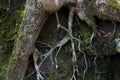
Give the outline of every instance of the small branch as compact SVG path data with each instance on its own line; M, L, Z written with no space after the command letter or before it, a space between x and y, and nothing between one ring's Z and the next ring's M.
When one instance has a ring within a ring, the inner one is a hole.
M61 28L60 27L60 23L59 19L58 14L59 13L55 12L57 23L57 29Z
M72 28L73 16L73 8L71 8L68 21L68 24L69 28L68 26L69 33L72 37L73 35L72 34ZM77 61L75 49L75 45L73 39L74 38L71 38L71 43L73 51L73 59L71 60L76 61Z
M74 36L70 34L68 29L61 25L59 19L57 11L55 14L56 14L57 26L58 30L60 28L64 30L68 33L70 37L78 41L80 40L75 37L72 37Z
M94 61L95 66L94 70L95 72L95 80L97 79L96 73L97 75L97 66L96 59L97 61L97 57L96 55Z
M52 48L52 46L46 43L38 41L36 41L36 43L43 44L50 48L51 50Z
M51 49L51 50L43 55L44 58L42 60L39 64L39 69L45 61L49 56L53 54L53 50L55 49Z
M39 68L38 64L37 63L38 58L39 58L37 53L39 53L39 52L36 48L35 51L33 55L34 64L37 74L36 72L37 80L44 80L44 78L39 71L40 71Z
M88 69L88 64L85 52L81 51L80 47L80 43L79 41L78 48L79 52L81 52L84 56L85 66L86 66L83 72L83 80L85 80L86 73Z
M40 62L39 67L40 69L41 66L47 58L51 55L52 55L54 50L59 47L59 48L56 54L55 58L57 58L57 56L59 52L59 51L62 47L64 45L70 40L70 37L66 35L60 42L61 43L59 43L53 48L43 55L44 57L42 61Z
M65 27L61 25L59 19L57 11L55 14L56 15L57 25L57 29L61 28L62 29L69 33L69 30L65 28Z
M113 22L114 26L114 29L112 35L115 35L116 29L116 24L117 23Z
M90 38L90 46L92 43L92 41L95 35L95 33L93 31L92 34Z
M32 72L25 77L25 80L26 80L30 77L35 74L35 71Z
M84 56L85 66L86 66L83 73L83 80L85 80L86 73L88 69L88 65L86 56L85 52L82 52Z
M75 73L78 72L79 72L78 69L77 62L77 58L75 48L75 44L73 39L72 26L73 20L73 16L74 12L73 14L74 8L70 8L70 11L68 21L68 27L69 33L67 33L71 36L70 40L71 40L72 51L73 49L72 54L72 60L74 64L75 62L75 65L73 65L73 74L70 80L76 80L76 78ZM79 39L74 38L77 40Z
M76 39L74 40L78 41L79 44L78 45L79 51L80 49L80 40L74 37L73 37L72 30L73 14L73 10L75 9L71 8L70 10L71 10L69 15L68 24L68 29L67 29L60 24L59 19L57 12L56 13L56 19L58 24L57 25L58 30L60 28L61 28L67 32L69 34L70 38L73 51L73 52L72 55L73 53L72 59L73 63L77 62L77 58L75 50L75 46L74 41L73 39ZM76 80L75 72L76 74L76 72L79 73L78 68L77 64L76 66L75 64L73 67L73 74L71 78L71 80L74 80L72 79ZM62 46L60 44L60 46L56 54L55 58L56 64L56 68L58 68L57 63L57 56L59 52L60 51ZM64 40L64 39L63 38L63 40Z
M58 54L60 51L63 45L67 43L70 39L71 38L66 35L60 42L56 47L60 47L59 48L55 56L56 68L58 68L58 64L57 66L58 62L57 64L57 58Z
M58 54L60 51L62 47L63 46L60 46L55 56L55 66L57 70L58 66L58 63L57 58Z

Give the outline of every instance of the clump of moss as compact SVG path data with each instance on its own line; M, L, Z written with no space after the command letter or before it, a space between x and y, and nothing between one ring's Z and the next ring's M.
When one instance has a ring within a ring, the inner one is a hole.
M71 69L72 65L72 62L70 57L66 54L59 54L57 61L58 59L58 68L57 69L53 69L50 74L48 78L46 79L49 80L66 80L70 79L71 75L71 73L72 73L70 69ZM67 61L66 59L67 57ZM64 51L63 50L63 52L64 52ZM68 65L68 63L69 63L69 64Z
M109 5L114 8L120 10L120 7L119 0L109 0Z

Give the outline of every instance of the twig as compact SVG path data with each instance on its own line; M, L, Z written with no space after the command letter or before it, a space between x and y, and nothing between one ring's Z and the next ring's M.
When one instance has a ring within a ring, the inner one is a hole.
M56 48L60 47L59 48L66 44L70 39L69 36L66 35L60 42L61 43L59 43L53 48L49 51L43 55L44 57L42 61L40 62L39 67L40 69L41 66L47 58L48 57L53 54L53 52ZM58 50L58 53L56 55L56 58L59 52Z
M97 71L97 66L96 59L97 61L97 56L95 56L94 62L95 66L95 70L94 68L95 74L95 80L97 79L97 75L96 77Z
M83 80L85 80L86 73L88 69L88 65L86 56L85 52L83 52L80 48L80 44L79 42L78 47L79 52L80 52L84 55L85 67L84 71L83 72Z
M85 66L85 68L83 74L83 80L85 80L86 73L88 69L88 65L86 56L85 52L82 52L84 56Z
M99 72L97 79L95 80L100 80L101 74Z
M113 22L114 26L114 29L112 35L115 35L116 29L116 24L117 23Z
M36 71L33 71L25 77L25 80L27 79L34 74L35 74Z
M95 33L93 31L92 34L90 38L90 46L92 43L92 41L95 35Z
M66 35L60 42L56 47L60 47L59 48L55 56L56 68L58 68L58 64L57 66L58 62L57 64L57 58L58 54L60 51L63 45L67 43L70 39L70 37Z
M72 28L73 18L73 14L74 8L70 8L70 10L68 22L68 26L69 34L72 38L70 39L71 41L72 51L73 49L72 54L72 60L74 64L75 62L75 65L73 65L73 74L71 78L71 80L76 80L76 78L75 73L80 71L78 71L77 62L77 58L76 54L74 41L73 38ZM75 37L75 39L76 39L76 38ZM78 39L77 38L77 40L78 40Z
M61 25L59 19L57 11L55 14L56 14L57 26L58 30L60 28L64 30L68 33L70 37L78 41L80 40L75 37L72 37L74 36L70 34L68 29ZM69 24L69 23L68 22L68 24Z
M39 69L45 61L49 56L53 54L53 50L55 49L51 49L51 50L43 55L44 57L40 63L39 64Z
M69 30L65 28L65 27L61 25L59 19L57 11L55 14L56 15L57 25L57 29L61 28L62 29L69 33Z
M73 15L73 10L74 10L72 7L69 15L68 24L68 29L67 29L60 24L59 19L57 12L56 11L56 15L57 23L58 23L57 26L58 29L61 28L67 32L69 34L70 38L73 51L73 52L72 55L73 53L72 59L73 63L76 62L77 62L76 52L75 51L75 47L74 40L73 39L77 40L79 44L78 43L79 50L80 48L80 40L74 37L73 38L72 29ZM76 80L75 72L78 72L78 67L79 66L75 65L73 67L73 74L71 78L71 80L73 79ZM56 54L55 58L56 64L56 68L58 68L57 61L57 56L62 47L61 44Z
M57 23L57 29L59 29L60 25L59 16L58 18L58 14L59 13L55 12Z
M43 44L50 48L51 50L52 48L52 46L46 43L40 41L36 41L36 43Z
M40 71L39 68L38 64L37 63L38 58L39 58L37 54L38 53L39 53L37 49L35 49L33 56L34 64L35 68L37 73L36 72L37 80L44 80L44 78L39 71Z

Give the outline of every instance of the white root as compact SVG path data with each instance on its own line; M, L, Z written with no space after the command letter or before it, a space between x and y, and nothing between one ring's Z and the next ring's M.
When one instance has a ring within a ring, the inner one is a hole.
M74 64L75 62L75 65L73 65L73 72L72 76L70 80L76 80L76 78L75 73L80 71L78 71L77 58L75 49L75 45L73 37L72 29L73 23L73 18L74 12L73 14L74 8L71 8L70 11L68 21L68 27L69 33L68 33L71 37L70 41L71 39L72 52L72 60ZM76 39L76 38L75 37L75 39ZM77 38L77 40L78 40L78 39Z
M95 74L95 80L97 80L97 74L96 76L97 72L97 66L96 59L97 61L97 56L95 56L94 62L95 66L94 70ZM99 77L99 76L98 75L98 77Z
M61 43L59 43L53 48L49 51L43 55L44 57L42 61L40 62L39 67L40 69L41 66L48 57L52 55L54 50L57 48L59 48L56 54L55 60L56 58L57 60L57 56L59 52L59 51L62 47L64 45L70 40L69 36L66 35L60 42ZM56 62L57 62L57 61L56 60Z
M88 65L86 56L85 52L82 52L84 56L85 66L85 68L83 74L83 80L85 80L86 73L88 69Z
M37 61L39 57L38 54L39 52L36 48L35 51L33 54L34 65L37 73L36 76L37 76L37 80L44 80L44 77L41 75L38 64L37 65Z
M37 63L38 57L37 52L39 52L36 48L36 52L33 54L34 64L37 74L37 80L44 80L44 77L41 75L40 70L39 70L47 58L53 55L53 52L57 47L58 49L56 53L55 56L54 60L55 58L55 67L58 68L58 64L57 57L59 53L62 48L69 40L71 41L72 55L72 59L73 63L76 63L73 65L73 69L72 78L71 76L70 80L77 80L76 76L76 72L78 75L79 73L77 62L77 55L75 49L75 44L74 40L76 40L78 43L78 49L80 53L83 53L84 57L85 65L85 69L83 73L83 80L85 80L85 76L88 69L88 65L86 56L85 52L81 51L80 46L81 40L73 36L72 30L73 22L74 10L73 6L71 9L70 7L70 11L68 19L68 29L60 24L59 18L58 15L57 11L55 14L56 14L57 25L57 29L61 29L60 28L66 31L67 33L67 34L58 44L53 47L50 45L46 43L40 42L38 40L38 43L46 45L46 47L49 47L50 49L48 52L42 55L43 57L40 63L38 65ZM53 59L51 57L51 61L54 63ZM91 40L92 42L92 39Z

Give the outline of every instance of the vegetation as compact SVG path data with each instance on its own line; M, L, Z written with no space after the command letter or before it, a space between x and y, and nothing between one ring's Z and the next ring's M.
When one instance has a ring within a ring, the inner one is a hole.
M83 15L85 19L81 19L74 11L72 6L72 8L64 7L62 8L58 11L50 15L50 16L45 23L37 39L33 45L35 49L29 57L27 70L24 76L24 80L40 80L38 79L45 80L99 80L119 80L120 78L120 62L119 64L120 56L119 52L120 50L120 27L119 29L120 23L115 21L119 21L120 20L111 21L111 15L108 15L108 20L102 20L102 18L99 19L99 16L95 15L93 12L89 13L90 10L96 7L94 0L90 1L85 0L87 5L90 2L89 6L88 7L84 7L85 11L83 11L84 13L87 9L87 14ZM1 0L0 3L0 58L0 80L4 80L6 76L9 72L13 72L11 71L12 69L14 73L13 67L15 66L14 62L16 62L20 56L22 54L18 54L14 50L15 47L20 44L24 35L21 31L22 27L25 27L23 26L23 22L25 7L25 0L18 0L14 1L10 0ZM119 0L109 0L109 7L111 7L116 10L116 9L119 10L120 8L119 4ZM34 5L34 6L30 5L26 7L33 11L33 13L38 15L37 18L39 18L38 16L42 16L37 14L38 12L35 13L34 10L38 9L39 11L39 6ZM31 34L35 32L30 28L27 29L28 34ZM42 22L41 20L41 24L36 26L41 26ZM37 23L32 26L33 28ZM92 2L94 3L92 7ZM87 8L90 7L90 6L93 8ZM20 62L20 66L22 66ZM95 35L92 34L95 33ZM32 22L31 20L30 23Z
M13 50L12 52L15 42L16 38L17 40L18 34L17 36L18 31L20 28L23 18L24 2L25 4L24 0L20 1L19 5L18 2L16 5L16 2L8 2L8 0L1 0L0 3L1 4L0 7L0 26L1 24L0 31L0 41L1 39L0 44L0 64L1 62L0 67L0 80L3 80L3 76L4 78L8 70L8 66L11 65L8 63L12 60L10 59L14 59L13 57L11 58L11 57Z
M120 4L119 0L109 0L109 5L114 8L118 10L120 10Z

